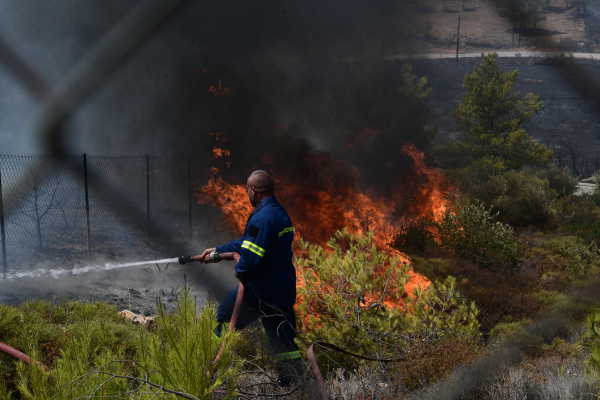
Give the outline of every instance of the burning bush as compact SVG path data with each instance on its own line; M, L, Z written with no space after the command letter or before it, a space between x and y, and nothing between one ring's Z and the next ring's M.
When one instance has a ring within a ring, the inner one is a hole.
M386 346L396 343L394 332L402 331L404 327L406 309L401 307L404 288L409 279L409 265L400 263L399 259L389 257L374 246L372 231L365 235L353 235L345 229L338 232L327 244L332 251L329 253L318 245L312 245L301 239L300 246L303 253L296 261L300 283L298 287L300 330L309 341L322 340L333 342L351 351L370 353L380 350L378 344Z
M451 250L460 258L472 261L482 267L489 267L506 263L516 264L519 260L519 252L518 248L520 241L515 241L514 231L510 226L494 221L496 215L491 214L491 210L487 210L483 204L476 202L457 206L456 211L446 210L442 216L442 220L438 225L441 245Z
M409 278L409 266L375 248L372 231L365 235L354 235L344 230L338 232L327 244L331 251L327 252L322 247L301 241L302 254L296 261L299 274L298 299L299 329L305 345L315 340L322 340L332 342L348 350L369 356L394 357L404 354L417 338L437 341L449 334L453 336L475 336L478 329L477 312L474 304L467 301L458 293L453 277L429 287L427 293L418 287L412 295L404 293L404 286ZM354 361L331 354L331 358L346 366Z

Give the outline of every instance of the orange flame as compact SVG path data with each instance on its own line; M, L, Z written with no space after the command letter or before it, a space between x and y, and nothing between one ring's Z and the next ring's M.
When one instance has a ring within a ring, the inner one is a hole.
M412 144L405 144L401 151L411 157L414 163L413 171L419 181L424 181L424 183L413 189L413 200L410 205L409 212L412 216L424 216L432 212L434 218L439 218L447 210L448 199L455 188L451 183L438 169L427 166L424 161L425 155Z
M220 149L215 146L213 149L213 154L215 158L228 157L230 156L230 151L228 150Z
M221 81L220 79L217 87L211 85L208 91L213 93L214 97L221 96L225 96L229 94L232 89L233 88L228 88L223 86Z
M225 143L226 141L225 134L224 132L212 133L211 131L210 136L214 136L216 141L219 142Z
M326 248L326 243L336 230L347 227L350 232L359 233L374 230L376 247L393 256L399 257L405 262L411 262L406 256L391 248L387 245L394 232L394 220L395 200L387 198L375 200L360 192L352 185L314 190L301 183L296 183L283 172L273 168L277 189L277 198L288 211L298 234L308 241ZM421 216L431 213L438 218L445 210L447 196L452 187L439 170L424 165L424 154L411 144L406 144L401 151L410 156L414 162L412 174L424 182L413 188L413 198L408 211L414 216ZM249 201L246 186L230 184L214 174L207 183L196 192L200 204L211 203L222 211L224 218L222 222L224 227L239 235L243 233L248 217L253 209ZM428 279L412 271L411 277L405 288L405 293L411 294L418 285L425 289L431 284ZM313 156L315 163L320 163L318 156Z

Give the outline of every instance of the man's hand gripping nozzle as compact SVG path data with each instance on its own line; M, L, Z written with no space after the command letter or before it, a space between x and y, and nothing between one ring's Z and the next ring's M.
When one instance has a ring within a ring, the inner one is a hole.
M178 257L178 262L181 264L185 264L197 261L201 263L217 263L223 260L234 260L238 263L240 257L238 253L221 253L217 251L213 251L205 256L201 255L191 256L185 256L183 255Z

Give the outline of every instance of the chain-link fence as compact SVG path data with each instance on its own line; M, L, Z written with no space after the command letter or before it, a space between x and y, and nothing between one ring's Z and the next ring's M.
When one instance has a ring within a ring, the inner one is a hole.
M84 156L68 156L62 157L19 155L0 155L1 200L19 205L1 216L1 226L3 265L5 269L18 263L47 259L54 254L76 253L80 254L109 253L121 254L143 248L167 235L173 240L190 238L192 223L192 211L191 166L189 160L143 156L121 157ZM104 191L100 180L109 184L122 195L117 198ZM132 225L139 229L131 230ZM44 171L43 177L38 173Z

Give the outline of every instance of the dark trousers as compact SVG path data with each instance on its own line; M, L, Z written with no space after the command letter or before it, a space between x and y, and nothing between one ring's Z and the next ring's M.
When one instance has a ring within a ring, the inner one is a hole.
M236 326L237 329L243 329L253 321L258 318L260 318L268 338L270 344L278 359L287 358L296 358L296 352L298 352L298 348L294 342L296 324L294 311L293 307L281 308L269 305L261 301L249 287L245 292L240 313ZM221 323L230 321L233 311L238 291L238 287L227 294L226 298L219 306L217 310L217 321L220 323L216 332L220 337Z

